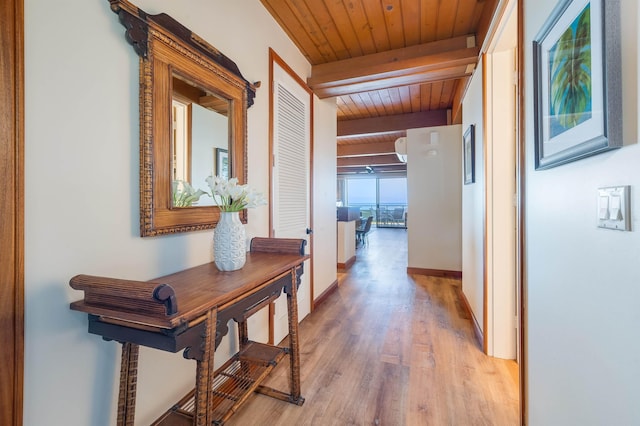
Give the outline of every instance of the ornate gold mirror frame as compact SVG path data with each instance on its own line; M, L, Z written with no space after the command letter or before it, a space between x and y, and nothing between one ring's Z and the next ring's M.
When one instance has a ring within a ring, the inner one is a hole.
M252 105L258 83L254 85L244 79L235 63L195 34L166 14L150 15L125 0L109 0L112 9L119 17L121 23L126 28L125 37L140 58L140 228L142 237L214 228L220 217L220 210L216 205L179 207L174 206L172 189L173 167L172 134L173 130L172 107L173 84L176 77L213 97L226 101L224 114L228 121L228 131L224 136L228 141L229 177L237 177L240 184L246 183L247 173L246 135L247 109ZM246 209L241 214L242 221L246 223Z

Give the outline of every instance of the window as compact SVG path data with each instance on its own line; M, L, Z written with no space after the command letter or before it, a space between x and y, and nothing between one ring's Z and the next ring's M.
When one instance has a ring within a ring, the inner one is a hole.
M406 177L344 177L338 179L338 194L343 205L360 208L361 217L365 218L373 214L376 227L399 227L406 228L407 198L407 184Z

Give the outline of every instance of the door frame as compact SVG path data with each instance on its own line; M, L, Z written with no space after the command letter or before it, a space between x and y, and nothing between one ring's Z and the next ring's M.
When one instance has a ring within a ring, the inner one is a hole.
M517 25L516 58L516 102L515 106L516 136L516 157L515 161L516 173L516 186L517 196L515 201L516 207L516 278L517 294L516 307L518 315L517 322L519 333L517 341L519 358L518 362L519 390L520 424L526 426L528 417L528 376L527 372L528 350L527 306L526 257L525 247L526 231L525 205L526 201L526 166L525 162L526 142L525 130L526 120L524 112L526 108L525 89L524 81L526 60L525 61L524 26L525 0L512 0L515 2ZM486 38L488 41L495 33L511 0L498 0L495 16ZM486 336L483 336L483 347L485 354L487 350ZM487 294L485 286L484 295L485 298L484 313L486 317L486 300ZM486 46L483 46L482 52L486 52ZM484 262L486 264L486 252Z
M528 417L528 394L527 390L528 382L527 366L528 354L527 302L526 261L525 243L526 237L525 205L526 199L526 154L525 111L526 105L525 94L524 13L524 0L517 0L517 6L517 76L518 82L517 87L516 124L516 165L517 169L516 181L519 197L517 201L517 208L516 219L518 223L517 241L516 245L517 249L518 298L519 334L519 345L520 361L519 365L520 411L520 425L526 425Z
M269 236L274 237L273 197L274 167L274 160L275 156L273 134L274 136L274 120L275 116L274 105L274 65L278 65L284 71L304 89L308 93L310 102L310 120L309 124L310 128L309 157L309 186L308 190L309 206L309 229L314 230L314 217L313 213L314 201L314 170L313 166L314 162L314 102L313 93L304 80L300 78L286 62L270 46L269 51L269 171L269 199L271 203L269 211ZM313 257L314 237L312 231L309 235L308 252L310 254L309 265L309 271L305 271L305 274L309 274L309 292L310 304L309 309L312 313L314 309L314 266ZM274 328L275 302L269 304L269 342L273 342L274 338Z
M9 117L5 126L0 126L0 180L13 183L0 202L0 216L11 225L0 228L0 240L3 250L0 260L0 269L2 277L0 291L0 316L9 315L8 321L13 325L8 334L2 331L0 345L0 359L9 364L8 368L3 368L0 378L0 395L3 395L0 406L0 424L19 426L23 422L24 320L24 0L8 0L0 3L0 20L3 24L0 28L0 56L7 60L0 61L0 112Z
M483 128L484 170L484 244L483 305L483 350L488 355L509 359L513 356L519 362L518 325L515 319L518 315L518 236L517 197L519 190L517 179L518 172L517 149L517 80L516 75L518 64L516 59L518 48L514 32L517 32L517 0L506 0L488 42L486 50L482 57L484 122ZM509 134L505 134L504 115L498 112L510 114L512 127ZM511 229L504 231L503 224L508 224ZM509 95L508 106L502 101ZM505 157L505 150L509 150L511 156ZM507 270L508 276L501 272Z

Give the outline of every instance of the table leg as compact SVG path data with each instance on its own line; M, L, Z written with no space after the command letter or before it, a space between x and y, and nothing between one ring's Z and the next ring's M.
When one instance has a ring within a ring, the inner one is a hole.
M136 392L139 345L127 342L122 344L121 366L119 392L117 422L117 426L134 426Z
M249 341L248 336L248 332L247 321L245 320L237 323L238 328L239 344L240 350L244 349Z
M301 395L300 384L300 363L299 352L298 329L297 285L298 278L294 267L291 276L292 282L290 287L285 290L287 294L288 316L289 333L290 363L291 374L290 375L290 390L291 402L301 405L304 403L304 399Z
M202 345L202 359L197 361L196 385L195 394L195 417L194 421L196 426L210 426L213 421L213 415L212 411L213 397L212 387L214 375L214 365L215 339L217 315L217 310L213 309L207 315Z

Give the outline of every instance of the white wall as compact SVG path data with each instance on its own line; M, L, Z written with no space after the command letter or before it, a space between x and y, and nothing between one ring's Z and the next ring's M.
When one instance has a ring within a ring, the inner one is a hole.
M460 125L413 129L407 130L407 152L408 228L408 267L415 268L448 271L461 271L462 265L461 233L462 229L460 180L461 176L461 155L462 137ZM432 132L439 133L437 145L430 145ZM437 155L430 155L430 151L435 151Z
M148 238L139 238L139 196L138 57L124 39L124 29L106 1L68 0L64 2L25 0L25 102L26 106L25 175L25 372L24 425L87 425L98 426L115 424L120 347L88 333L86 315L68 310L69 303L82 297L82 293L72 290L67 283L72 276L81 273L146 280L212 260L212 231ZM234 60L248 81L263 81L248 115L248 182L259 190L268 193L268 47L272 47L303 79L310 74L310 65L257 1L139 0L135 3L148 13L168 13ZM193 386L196 362L183 360L181 355L141 349L136 424L148 424ZM268 206L250 210L247 236L268 236ZM316 244L335 264L335 231L326 242L320 231L316 236ZM316 221L326 221L325 214L335 221L335 200L331 197L330 207L322 210L323 200L316 203ZM315 123L318 128L336 126L327 105ZM335 166L324 172L316 168L316 181L324 179L335 183ZM217 352L217 365L230 353L229 342ZM315 155L323 156L323 145L317 143ZM326 155L335 155L335 146L328 144ZM264 320L261 328L255 330L264 337ZM321 278L333 282L336 278L328 275Z
M314 202L313 210L314 220L313 224L314 258L313 272L314 276L314 291L313 296L315 300L332 285L337 278L337 267L335 254L337 250L336 217L335 210L336 190L337 146L336 142L337 132L337 108L335 98L321 100L314 96L314 123L316 123L314 137L314 174L313 178Z
M515 50L508 49L503 51L497 51L488 55L486 73L488 82L487 99L491 106L487 114L491 122L487 129L486 154L487 203L486 207L487 239L487 324L484 336L487 341L487 351L489 355L507 359L516 359L516 331L514 318L516 314L516 209L514 198L516 191L516 164L515 151L516 145L515 116ZM516 13L511 13L511 23L516 24ZM515 49L515 38L511 38L513 43Z
M228 141L228 118L224 115L220 114L194 103L191 106L192 115L191 158L190 182L193 188L205 191L210 191L206 181L208 176L222 174L218 167L215 156L216 149L220 148L228 150L227 139ZM216 201L211 196L203 195L198 201L197 205L201 206L208 205L216 205Z
M526 114L526 276L528 311L528 404L530 425L625 425L640 424L640 342L638 338L640 286L640 223L637 216L640 211L640 150L637 133L639 64L638 1L622 0L621 40L622 44L623 116L625 148L543 171L534 171L533 73L531 42L557 2L553 0L526 0L525 4ZM599 186L631 184L632 232L604 230L596 227L596 191Z
M465 132L471 125L475 125L475 184L462 185L462 282L463 292L471 308L477 324L483 332L484 302L483 297L484 291L483 287L484 275L483 265L484 259L484 217L485 191L484 148L483 97L483 71L481 66L475 70L463 101L463 123L462 128ZM463 178L459 177L459 182L463 182Z

